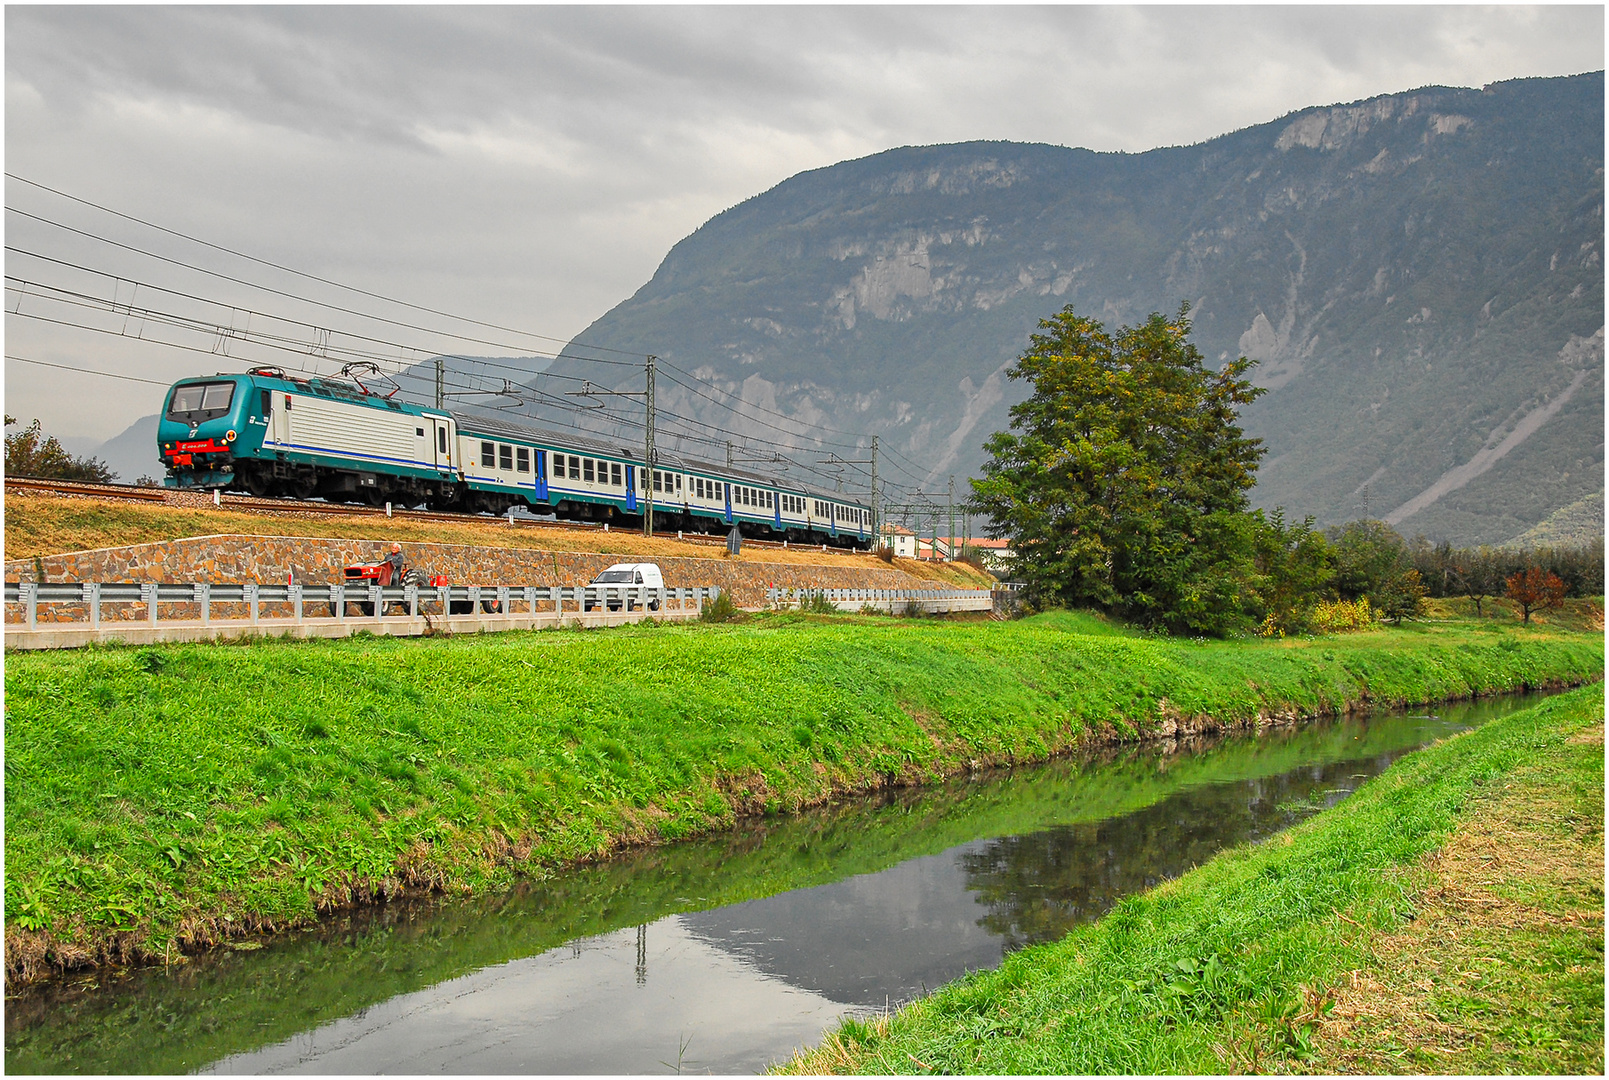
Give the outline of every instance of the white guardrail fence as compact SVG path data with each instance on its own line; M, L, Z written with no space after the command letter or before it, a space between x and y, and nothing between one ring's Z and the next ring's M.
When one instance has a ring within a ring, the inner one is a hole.
M371 584L145 583L134 582L5 583L6 614L5 645L9 648L53 648L116 640L134 643L207 639L231 635L287 634L299 637L339 637L364 629L399 636L439 630L462 631L545 628L567 621L596 626L650 619L693 620L721 591L718 587L650 588L639 586L380 586ZM21 608L19 620L13 622L13 606ZM110 619L107 605L120 606Z
M934 589L928 590L876 589L800 589L768 588L766 594L768 608L807 607L814 601L824 601L838 610L857 611L869 608L894 614L904 614L916 607L925 613L966 611L990 611L993 606L992 590Z
M51 583L5 583L5 647L27 649L73 647L99 642L194 641L233 636L341 637L365 630L390 635L552 628L559 625L604 626L650 618L677 621L695 619L721 592L719 587L651 588L641 586L421 585L317 584L81 582ZM989 611L999 598L989 590L791 589L767 588L766 605L774 609L806 606L823 601L841 611L873 609L896 614Z

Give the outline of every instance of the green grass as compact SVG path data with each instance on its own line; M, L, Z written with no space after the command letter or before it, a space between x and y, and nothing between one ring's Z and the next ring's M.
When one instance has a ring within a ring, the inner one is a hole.
M1434 924L1432 905L1458 900L1471 883L1425 860L1494 795L1538 824L1526 841L1509 840L1502 852L1519 863L1518 850L1565 826L1577 843L1575 860L1601 849L1603 833L1603 691L1595 686L1560 696L1409 756L1338 807L1261 845L1232 850L1173 882L1122 902L1098 924L1076 929L1060 942L1018 951L999 969L960 980L890 1016L848 1021L790 1072L1106 1074L1300 1071L1598 1073L1603 1067L1602 863L1575 882L1573 898L1532 888L1522 872L1495 883L1494 895L1525 917L1526 933L1491 926L1485 936L1409 932L1409 946L1382 946L1383 935L1415 922ZM1452 1046L1452 1060L1421 1049L1428 1026ZM1333 1018L1337 993L1359 1021L1346 1028ZM1390 987L1413 989L1395 1009L1377 1006ZM1485 964L1485 994L1474 991L1467 970ZM1380 1031L1408 1031L1413 1046L1391 1045ZM1458 959L1441 972L1435 962L1450 951Z
M891 782L924 783L981 764L1043 759L1088 737L1152 730L1166 713L1246 720L1261 712L1325 712L1370 698L1380 704L1431 701L1598 677L1604 664L1601 638L1534 629L1425 627L1309 642L1193 643L1134 637L1085 616L1055 613L1011 625L769 615L737 626L669 626L421 640L383 638L8 654L6 669L6 910L8 975L105 959L155 957L247 931L300 925L341 904L424 885L462 893L497 888L547 867L602 855L624 843L673 840L728 826L737 814L783 812Z

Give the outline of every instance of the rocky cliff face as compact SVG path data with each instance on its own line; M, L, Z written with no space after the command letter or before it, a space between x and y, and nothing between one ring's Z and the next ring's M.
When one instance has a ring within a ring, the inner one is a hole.
M650 282L583 333L567 352L593 356L597 347L652 353L741 399L736 413L674 375L659 382L662 430L708 430L797 447L879 433L888 454L881 470L898 484L929 489L981 469L981 443L1026 391L1004 375L1039 319L1068 304L1116 325L1191 303L1198 346L1213 360L1250 355L1268 392L1243 418L1269 447L1255 501L1334 523L1369 513L1413 532L1465 542L1503 542L1603 488L1603 87L1601 73L1467 89L1433 88L1303 112L1197 145L1130 155L1004 142L904 148L799 175L713 219L675 247ZM598 379L596 368L561 361L553 368ZM619 388L639 389L641 374L620 368Z

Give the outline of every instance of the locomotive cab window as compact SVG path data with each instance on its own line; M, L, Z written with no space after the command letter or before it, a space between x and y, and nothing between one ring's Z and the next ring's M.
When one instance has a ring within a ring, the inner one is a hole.
M167 419L192 424L196 424L225 414L231 406L235 384L231 382L214 382L179 385L173 389L167 412Z

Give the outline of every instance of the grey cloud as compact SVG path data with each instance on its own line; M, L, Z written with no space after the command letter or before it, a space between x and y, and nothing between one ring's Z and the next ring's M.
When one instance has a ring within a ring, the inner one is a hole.
M1439 83L1470 85L1526 75L1564 74L1603 67L1602 7L592 6L510 7L11 6L6 9L7 165L10 170L281 262L433 306L564 338L643 284L671 245L716 213L801 171L904 144L1007 138L1132 151L1205 139L1302 108ZM58 406L51 397L64 379L7 367L7 392L24 398L15 408L69 435L104 427L109 435L141 413L124 386L65 376L78 393ZM8 351L89 365L109 344L7 318ZM192 369L199 360L113 339L118 355L165 379ZM8 190L8 201L39 209L36 195ZM7 237L31 236L14 219Z

